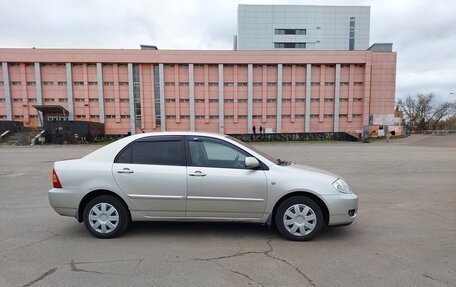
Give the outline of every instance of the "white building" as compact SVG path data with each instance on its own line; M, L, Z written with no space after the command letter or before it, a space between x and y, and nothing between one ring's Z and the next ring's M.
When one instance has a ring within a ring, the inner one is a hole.
M312 50L366 50L369 46L370 16L370 6L321 6L299 5L238 5L237 36L235 36L234 48L240 50L281 50L285 49Z

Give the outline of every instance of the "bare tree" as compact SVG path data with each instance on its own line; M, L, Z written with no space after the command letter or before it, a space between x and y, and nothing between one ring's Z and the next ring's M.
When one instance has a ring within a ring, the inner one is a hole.
M419 94L414 97L408 96L405 101L399 100L398 103L399 106L405 114L405 124L408 129L412 131L417 131L419 132L426 129L436 129L442 121L455 114L456 110L456 103L444 102L440 104L436 104L434 100L436 96L432 93L429 94Z

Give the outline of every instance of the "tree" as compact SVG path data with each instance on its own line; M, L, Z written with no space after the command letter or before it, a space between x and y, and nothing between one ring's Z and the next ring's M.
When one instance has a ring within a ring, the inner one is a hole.
M435 96L432 92L428 94L419 94L414 97L408 96L404 101L399 99L398 104L404 113L405 119L405 126L411 131L415 131L419 132L428 129L435 129L439 127L442 121L456 114L456 103L445 102L438 104L435 103Z

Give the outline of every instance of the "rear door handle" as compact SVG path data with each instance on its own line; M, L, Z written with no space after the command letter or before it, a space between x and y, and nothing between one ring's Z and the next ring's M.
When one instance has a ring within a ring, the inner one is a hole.
M130 174L134 173L134 171L129 169L130 168L125 168L121 170L116 171L118 172L116 173L125 174Z
M189 176L192 176L203 177L207 175L205 174L200 171L196 171L193 173L189 173Z

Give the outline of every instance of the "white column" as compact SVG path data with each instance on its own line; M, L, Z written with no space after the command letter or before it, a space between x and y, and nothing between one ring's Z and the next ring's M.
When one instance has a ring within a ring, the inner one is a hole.
M43 103L42 94L41 75L40 64L39 62L35 62L34 64L35 74L35 85L36 93L37 105L42 105ZM41 111L38 111L39 124L41 128L42 127L44 123L43 114Z
M133 71L133 67L132 63L128 63L128 72L129 92L129 100L130 120L130 131L133 136L136 132L136 118L135 109L134 92Z
M66 70L67 86L67 90L68 110L69 114L68 116L70 121L73 121L74 119L74 107L73 98L73 94L72 71L72 64L70 63L66 63Z
M310 132L310 115L311 95L311 80L312 82L311 75L311 64L307 64L306 67L306 93L305 118L305 131L306 133Z
M11 121L12 119L12 114L11 95L9 78L8 63L3 61L2 65L2 69L4 86L5 101L6 107L6 112L7 120Z
M160 95L160 127L162 132L166 130L166 121L165 108L164 89L164 66L163 64L159 64L159 75Z
M219 77L218 75L219 101L219 133L225 134L224 127L224 83L223 76L224 78L223 71L223 64L219 64L218 67Z
M253 114L252 110L253 106L253 66L252 64L248 64L248 115L247 113L248 119L248 125L247 129L249 134L253 134Z
M189 64L188 68L189 72L189 102L190 108L189 106L190 112L189 110L190 116L189 114L190 120L190 129L191 131L195 131L195 108L194 89L194 66L193 64Z
M340 70L341 66L340 64L336 64L335 84L335 89L334 108L334 112L333 116L334 122L334 132L338 132L339 130L339 108L340 88Z
M281 133L281 126L282 106L282 72L283 68L282 64L278 64L278 71L277 76L278 74L277 81L277 102L276 129L276 133Z
M104 99L103 82L102 63L97 63L97 80L98 92L99 112L99 122L101 123L105 123L104 103Z

